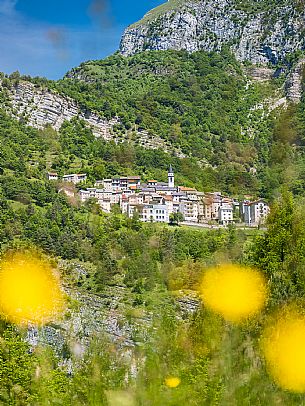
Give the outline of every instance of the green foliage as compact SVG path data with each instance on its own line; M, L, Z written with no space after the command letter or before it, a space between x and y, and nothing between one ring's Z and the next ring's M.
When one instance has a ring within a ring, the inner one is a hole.
M192 159L171 159L176 172L184 175L183 182L187 180L206 189L219 187L233 195L239 191L258 191L260 186L257 178L248 172L251 166L261 167L265 165L269 152L269 143L272 132L272 120L264 120L264 125L254 121L255 111L249 116L249 109L263 99L262 86L256 85L245 87L246 80L240 65L228 51L223 50L221 54L215 53L198 52L191 54L181 51L147 52L126 58L116 54L104 60L87 62L74 69L62 81L47 84L52 88L77 100L84 111L90 110L107 119L117 116L123 121L113 129L123 139L135 137L135 131L147 130L150 137L158 135L168 143L179 149ZM156 167L164 169L165 159L167 168L169 158L160 152L146 152L136 148L135 153L126 147L116 148L115 157L120 165L129 167L135 162L137 166L150 171L153 177L157 177ZM250 138L244 130L255 124L255 138ZM197 165L198 159L211 165L207 166ZM69 138L73 140L72 132L68 130ZM161 159L161 166L157 161Z
M225 48L221 53L198 52L191 54L181 51L146 52L127 58L117 54L100 61L89 61L74 69L62 81L54 82L38 78L18 77L4 78L7 82L0 92L0 97L7 103L6 87L12 87L16 80L30 80L35 84L73 98L79 103L84 113L89 111L108 119L119 116L122 122L115 125L113 131L119 144L95 138L84 122L75 118L69 122L64 123L58 134L49 128L39 131L30 129L1 113L0 142L0 173L24 175L28 178L39 178L47 170L55 170L62 174L66 172L86 171L89 176L88 186L92 186L95 179L117 175L142 174L144 180L151 178L166 180L166 173L169 163L174 167L178 183L208 191L217 190L233 195L249 194L272 199L283 184L289 183L294 194L303 194L305 189L304 142L304 101L298 107L292 106L283 112L276 110L274 114L256 107L265 99L272 97L281 85L276 79L267 84L255 83L249 86L243 68ZM160 136L168 144L183 151L189 157L182 159L171 156L160 150L146 150L129 142L136 139L136 132L146 130L149 137ZM24 192L12 199L27 203L31 200L26 186L21 184ZM290 66L296 63L300 54L290 55L285 63ZM254 4L261 7L266 3L261 1ZM256 173L250 172L255 167Z
M170 220L169 218L171 224L175 224L177 225L184 220L184 218L183 214L179 212L174 212L176 213L171 213L170 218Z
M249 117L249 107L262 99L262 87L253 85L247 93L241 68L231 55L224 51L219 54L173 52L147 53L128 58L115 55L105 60L86 63L72 73L82 75L86 82L66 78L58 83L35 78L36 85L48 86L75 98L85 110L89 109L104 117L121 116L123 122L114 131L128 134L135 129L145 129L159 135L191 156L182 160L158 150L147 150L129 143L116 144L95 138L82 120L76 119L64 123L58 133L49 128L34 130L0 112L0 243L1 253L9 248L35 246L67 264L62 274L65 284L81 292L104 295L110 285L129 291L129 315L136 311L152 321L152 327L142 344L137 330L133 332L135 341L141 343L131 352L140 366L136 378L131 377L128 364L115 346L98 336L72 374L60 367L55 356L39 349L31 353L21 333L6 327L0 336L0 403L11 405L114 405L123 397L132 403L145 406L279 404L296 405L305 404L303 396L290 394L277 388L267 375L260 357L258 339L266 313L240 327L229 326L206 309L199 308L192 316L185 316L178 310L179 300L171 291L196 290L200 284L202 272L209 266L222 262L247 262L265 273L271 289L271 306L304 296L305 234L303 200L294 201L289 191L276 201L268 222L268 230L251 242L254 236L233 227L221 230L200 229L141 223L136 215L130 220L115 207L109 216L101 211L94 200L80 206L77 201L71 202L57 190L61 185L45 180L47 170L55 170L61 175L68 172L87 172L89 187L98 178L139 173L146 180L151 177L166 181L168 165L173 165L178 183L196 187L201 190L219 189L237 195L247 192L272 197L286 181L295 195L305 195L304 134L305 102L278 115L264 120L253 111ZM166 387L165 380L168 376L178 376L182 383L175 389ZM249 120L261 131L251 139L242 130L249 125ZM2 82L5 89L23 79L17 72ZM258 167L258 176L251 175L248 169L253 166ZM178 223L183 219L178 215L171 217L172 223ZM74 269L79 265L86 270L81 276ZM0 101L4 103L7 99L3 89L0 93Z
M123 142L116 144L95 138L84 122L75 118L69 122L64 123L58 134L49 128L39 131L30 129L1 113L0 139L2 151L0 155L0 169L7 175L12 175L11 171L27 177L40 179L45 170L56 170L60 175L66 172L86 171L89 176L88 186L92 186L95 179L120 175L142 174L144 180L151 178L166 180L168 164L172 164L175 170L177 183L207 191L218 190L233 195L248 194L270 198L278 191L282 184L289 181L294 193L301 194L304 186L303 131L303 104L297 109L292 107L282 114L270 114L254 107L273 94L279 85L275 80L269 84L254 84L247 86L242 67L226 49L219 54L202 52L190 54L181 51L147 52L126 58L116 54L104 60L87 62L74 69L62 81L54 82L37 78L29 79L35 84L73 98L78 102L85 114L88 110L108 119L118 116L123 120L113 128L116 137ZM145 150L140 145L129 143L136 138L136 131L148 131L148 137L160 136L168 144L183 151L189 157L182 159L169 155L161 150ZM22 186L25 195L20 197L20 201L30 201L26 188ZM4 87L0 94L6 100ZM256 174L251 173L251 168L256 168Z
M92 152L94 145L95 138L92 133L90 129L86 127L83 121L79 121L75 118L68 122L66 121L61 127L59 134L59 141L61 145L63 153L74 154L76 157L88 159Z
M134 125L149 130L174 144L179 145L188 154L207 159L213 159L212 154L223 150L223 141L238 142L247 142L240 132L247 120L246 115L247 106L245 101L241 102L244 90L244 79L239 65L229 53L223 52L222 54L198 52L191 55L185 52L166 51L168 52L148 52L128 58L116 54L104 60L85 63L71 72L74 76L81 76L86 82L66 78L57 84L57 88L79 101L83 107L108 118L117 115L123 119L123 124Z
M29 347L22 339L18 333L11 328L7 328L1 336L0 339L0 400L1 404L10 405L24 405L29 404L29 400L31 396L31 383L34 372L34 357L29 352Z
M268 220L268 231L262 236L258 237L255 246L251 247L252 253L252 262L255 266L264 271L270 282L272 303L276 303L303 296L305 283L304 272L304 251L305 237L304 233L305 229L304 218L303 204L295 205L291 193L285 192L281 198L274 205Z

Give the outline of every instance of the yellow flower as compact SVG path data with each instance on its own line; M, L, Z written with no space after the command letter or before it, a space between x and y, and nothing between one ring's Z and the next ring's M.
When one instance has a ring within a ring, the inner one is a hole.
M169 377L165 379L165 383L167 387L171 388L175 388L178 387L181 382L181 380L177 377Z
M44 324L54 319L63 308L64 304L63 295L58 280L53 273L50 265L39 259L28 254L14 253L13 255L4 259L0 265L0 313L10 321L20 325L24 325L31 323L39 325Z
M243 267L229 264L220 266L209 270L205 273L201 286L201 294L204 304L212 310L223 316L226 320L237 323L242 321L247 318L256 314L262 309L266 302L267 296L267 286L264 277L257 271Z
M305 317L294 310L289 309L281 309L281 312L265 330L263 336L261 343L262 348L267 364L270 373L273 377L278 385L285 389L301 393L305 392Z

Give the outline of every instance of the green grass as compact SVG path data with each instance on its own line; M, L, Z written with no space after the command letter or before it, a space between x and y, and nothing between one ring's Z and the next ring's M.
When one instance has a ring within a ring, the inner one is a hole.
M134 28L143 24L148 23L157 18L161 15L165 14L168 11L172 10L174 11L180 4L186 2L183 0L171 0L151 10L147 13L145 15L142 19L135 23L129 26L131 27L128 28Z
M170 0L165 3L151 10L139 21L131 25L129 28L135 28L150 22L156 19L160 16L164 14L169 11L173 11L177 10L181 6L187 2L184 0Z

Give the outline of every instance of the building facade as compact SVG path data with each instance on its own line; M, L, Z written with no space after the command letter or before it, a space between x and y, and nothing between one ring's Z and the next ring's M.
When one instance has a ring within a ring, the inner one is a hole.
M62 179L65 182L67 182L75 184L82 183L80 182L85 182L87 179L87 175L85 174L67 174L69 175L64 175Z
M241 211L245 223L250 226L257 226L265 224L267 217L270 212L270 209L267 203L264 199L259 199L259 200L252 202L246 201L242 203Z
M103 211L109 213L114 205L119 205L122 212L131 217L137 214L142 222L159 222L168 223L171 214L180 212L186 222L199 223L203 223L216 222L225 226L234 221L234 209L238 203L229 197L224 196L219 192L207 193L199 192L193 188L181 186L175 186L175 180L173 168L170 166L168 173L168 183L162 182L152 179L145 183L141 183L141 178L138 176L116 177L112 179L106 179L95 182L96 188L89 188L79 192L81 203L91 198L95 198ZM246 221L250 225L254 225L259 224L264 221L269 212L269 207L265 201L261 200L254 202L247 202L243 204L241 211Z

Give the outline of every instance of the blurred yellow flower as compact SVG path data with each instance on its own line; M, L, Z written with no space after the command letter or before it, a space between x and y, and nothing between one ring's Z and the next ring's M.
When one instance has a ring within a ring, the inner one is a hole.
M12 322L21 325L25 325L29 323L40 325L44 324L54 319L64 308L64 301L62 292L58 280L52 271L51 266L47 263L29 254L15 253L4 259L0 265L0 311L2 315Z
M301 393L305 392L305 316L301 315L294 311L282 309L280 314L265 330L261 342L262 348L267 364L269 371L278 385L285 389Z
M236 265L229 264L224 265L208 270L204 275L201 286L200 292L204 303L207 307L221 315L227 320L236 323L240 322L256 314L262 309L266 302L267 298L267 285L264 277L257 271Z
M175 388L178 387L181 382L181 380L177 377L169 377L165 379L165 383L167 387L171 388Z

